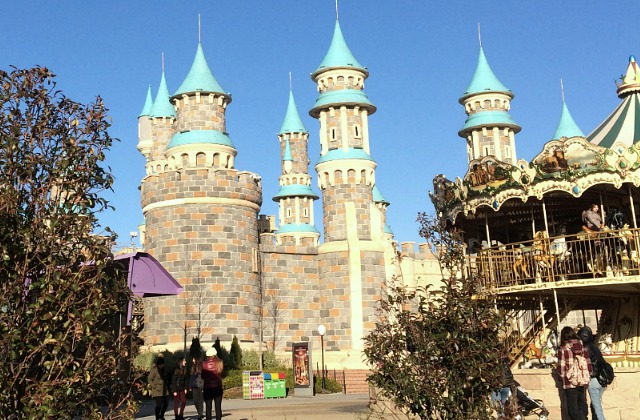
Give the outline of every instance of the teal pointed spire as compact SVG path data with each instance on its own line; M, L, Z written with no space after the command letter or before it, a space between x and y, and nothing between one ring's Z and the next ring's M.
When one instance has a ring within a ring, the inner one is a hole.
M376 184L375 183L372 190L373 200L375 203L379 203L387 205L391 205L390 204L384 197L380 191Z
M151 90L151 86L149 85L147 92L146 99L142 110L139 116L140 117L146 116L150 116L153 105L153 102Z
M308 133L302 122L298 112L295 100L292 91L290 91L289 100L285 118L283 122L280 130L278 134L280 135L286 133Z
M225 92L211 72L204 54L201 43L198 43L196 54L190 70L187 76L175 94L175 95L197 91L206 92L210 92L226 94Z
M339 67L350 67L362 70L366 72L366 68L359 63L355 58L347 45L341 30L340 25L338 20L336 20L333 37L329 49L321 63L314 73L314 75L325 69Z
M471 82L462 96L461 100L471 95L484 92L504 92L513 97L513 95L497 78L491 69L485 55L482 47L480 47L479 57L477 67Z
M552 139L556 140L564 137L568 138L577 136L584 137L584 133L582 131L577 125L571 115L569 111L565 101L563 99L563 105L560 120L557 127Z
M164 71L163 70L159 88L154 102L150 113L152 117L176 117L175 110L173 106L170 102L170 96L168 88L166 83Z
M283 157L283 161L293 161L289 139L286 139L285 148Z

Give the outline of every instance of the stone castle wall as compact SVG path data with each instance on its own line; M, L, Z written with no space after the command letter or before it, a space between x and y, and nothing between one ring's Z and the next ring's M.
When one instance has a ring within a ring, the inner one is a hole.
M194 336L200 324L202 341L212 341L219 337L222 341L230 341L235 334L240 340L254 341L257 335L256 322L259 297L257 254L257 214L260 201L260 186L247 174L238 175L236 170L186 169L182 173L170 172L145 178L142 187L142 200L146 224L146 247L186 289L177 297L161 297L149 299L145 302L145 332L151 339L149 344L182 343L184 323L188 325L188 336ZM234 200L230 202L220 201L220 198Z
M366 240L371 238L370 226L371 219L370 210L370 205L372 201L372 192L371 187L363 183L359 184L344 183L336 176L334 185L327 186L322 195L324 224L325 242L339 241L347 239L347 229L353 229L353 226L349 226L349 223L356 223L357 238L361 240ZM352 202L355 210L355 219L348 218L346 204ZM345 182L351 182L355 180L356 175L354 171L349 171L349 174L342 174L348 177Z

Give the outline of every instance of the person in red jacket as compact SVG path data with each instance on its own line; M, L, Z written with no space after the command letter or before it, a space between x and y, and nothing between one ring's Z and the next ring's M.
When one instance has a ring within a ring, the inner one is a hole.
M215 404L216 420L222 420L222 411L221 407L223 395L222 379L223 365L223 361L217 357L217 350L213 347L207 350L205 359L202 364L202 371L201 375L204 381L203 393L206 409L206 420L212 420L212 402L216 403Z
M557 355L558 359L557 370L561 379L566 399L568 413L571 420L583 420L587 419L588 411L586 400L586 386L576 386L571 383L569 379L568 374L575 362L576 364L575 356L580 355L585 358L589 373L593 372L589 354L583 346L582 342L572 327L567 326L562 329L560 336L560 344Z

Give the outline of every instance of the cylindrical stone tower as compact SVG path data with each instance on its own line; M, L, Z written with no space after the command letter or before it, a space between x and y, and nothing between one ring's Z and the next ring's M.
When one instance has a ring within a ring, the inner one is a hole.
M363 346L362 337L374 326L376 302L386 278L385 252L391 250L391 244L385 231L385 214L374 202L373 192L376 163L370 155L368 123L368 118L376 109L363 92L364 82L368 75L367 69L358 63L346 44L337 20L329 50L318 68L311 76L316 84L320 94L310 112L311 116L320 119L320 132L321 156L315 168L318 174L318 183L323 195L324 233L325 243L319 247L319 265L321 297L320 321L328 328L325 340L330 351L361 350Z
M201 342L211 342L218 338L227 343L235 336L244 341L255 341L257 336L256 324L259 302L257 219L261 203L261 180L257 175L235 169L236 150L226 131L225 111L232 97L223 90L209 68L199 43L195 59L187 77L173 97L157 97L154 106L161 100L176 110L169 141L153 132L153 143L147 165L147 175L142 182L142 204L146 227L146 250L157 258L163 265L184 287L185 291L176 297L160 297L145 299L145 331L148 345L169 345L180 348L185 336L200 336Z

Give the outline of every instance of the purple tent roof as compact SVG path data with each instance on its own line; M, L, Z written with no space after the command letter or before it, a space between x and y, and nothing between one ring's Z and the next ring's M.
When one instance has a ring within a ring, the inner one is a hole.
M123 262L127 264L128 272L128 283L131 290L135 295L142 297L148 296L171 295L176 295L183 291L183 287L166 270L156 259L149 254L144 252L136 252L115 256L114 260Z

